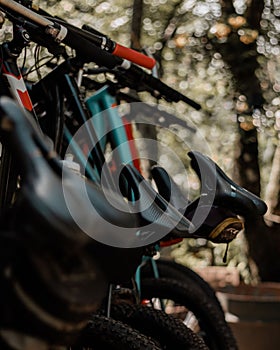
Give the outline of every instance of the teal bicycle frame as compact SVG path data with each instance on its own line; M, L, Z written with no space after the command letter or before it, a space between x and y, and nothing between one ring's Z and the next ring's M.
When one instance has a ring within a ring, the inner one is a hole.
M110 135L110 143L113 149L116 149L118 160L121 164L133 164L133 159L125 127L121 117L118 112L117 103L116 99L108 92L108 86L105 86L84 101L87 107L90 112L95 131L103 151L105 152L107 141L108 143L108 131Z
M132 137L128 138L127 130L126 130L125 125L118 111L116 98L110 94L108 86L105 86L96 92L85 101L87 107L90 112L95 131L97 136L100 141L100 146L105 153L106 146L108 139L108 130L110 135L110 142L113 149L116 149L117 156L119 164L129 164L133 165L135 160L132 156L135 145L135 141ZM148 256L144 256L142 262L136 270L135 279L139 293L141 293L141 267L147 262L151 263L152 270L155 278L159 278L159 274L156 262L154 259ZM159 249L158 245L157 249Z

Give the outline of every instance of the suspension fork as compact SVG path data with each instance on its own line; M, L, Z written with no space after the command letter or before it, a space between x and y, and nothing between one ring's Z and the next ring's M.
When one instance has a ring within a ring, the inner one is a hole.
M146 264L150 264L152 272L153 277L156 279L160 278L159 273L158 267L156 261L157 260L154 260L152 256L143 256L142 261L142 262L138 267L135 274L135 282L139 293L140 301L141 299L141 282L142 278L141 274L141 270ZM161 310L163 310L164 312L165 308L164 301L161 299L159 299ZM156 250L159 251L159 246L155 246Z
M1 46L2 56L0 61L1 67L1 88L0 95L7 95L12 97L18 101L19 105L23 107L33 114L36 120L37 120L36 114L25 83L19 67L17 63L18 58L22 51L30 42L30 38L28 32L21 26L13 24L13 38L11 41L3 43ZM3 81L4 78L6 81L6 85Z
M34 115L35 120L37 120L29 94L17 63L17 60L22 50L29 42L29 35L21 26L13 25L13 40L2 44L1 49L2 56L0 60L1 69L0 72L0 96L8 96L17 100L20 105L21 106L26 109ZM4 144L0 144L1 148L0 155L1 155L0 164L0 213L12 204L15 191L17 187L18 175L17 167L10 153L7 149Z

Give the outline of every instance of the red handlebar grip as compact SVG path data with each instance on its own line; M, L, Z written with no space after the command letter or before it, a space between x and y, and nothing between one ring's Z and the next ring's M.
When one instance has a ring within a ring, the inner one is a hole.
M136 64L146 68L151 69L155 66L156 62L154 59L143 54L132 49L128 48L116 43L116 45L112 54L121 58L126 59Z

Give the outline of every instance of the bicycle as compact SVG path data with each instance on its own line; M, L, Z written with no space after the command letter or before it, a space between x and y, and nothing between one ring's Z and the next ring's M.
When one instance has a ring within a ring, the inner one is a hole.
M18 198L13 209L11 216L13 219L15 213L20 217L23 231L25 231L24 227L28 227L31 240L35 239L36 243L41 250L45 243L51 244L49 238L45 238L45 242L42 242L42 237L36 237L36 231L42 227L44 227L44 233L53 232L53 238L56 238L56 235L60 236L61 242L67 247L71 247L71 243L78 242L74 238L80 231L74 223L72 219L69 218L69 212L65 217L65 205L62 201L58 207L53 206L57 209L56 216L52 216L55 214L51 209L54 203L52 197L54 193L47 194L43 192L43 198L41 192L37 190L36 184L44 184L45 177L42 174L47 175L49 184L56 188L57 192L55 196L56 200L60 201L59 197L61 196L61 184L58 183L61 172L61 165L48 146L42 141L38 131L29 125L30 121L26 122L26 118L23 113L19 110L8 100L4 100L2 108L3 108L2 114L5 121L2 125L4 134L7 135L7 144L11 147L16 147L21 150L20 155L17 160L20 160L19 173L22 174L22 179L21 190ZM44 312L41 314L43 306L38 310L30 308L30 304L25 305L24 300L22 300L24 305L20 305L28 315L30 318L31 323L34 327L32 331L36 334L44 337L49 336L52 341L56 341L62 334L58 335L56 327L58 326L55 321L55 318L45 310L45 315L42 320L41 318ZM38 276L38 267L42 267L42 257L36 255L31 258L33 264L36 260L35 269L32 265L34 271L33 278L36 277L37 284L35 289L43 284L44 286L48 279L49 269L45 267L47 275L41 280L43 276ZM80 180L66 172L66 180L70 179L68 184L70 193L75 194L74 197L79 198L81 203L84 201L77 191L73 190L73 184L75 183L79 187ZM91 193L91 198L99 198L100 205L103 205L102 195L97 186L93 186L88 185L87 191ZM70 337L81 328L81 323L72 325L74 326L70 327L65 325L67 334L68 330L71 333L62 336L66 338ZM81 314L74 316L68 309L70 305L66 305L66 309L60 310L67 314L67 317L74 317L77 323L77 318L85 319L85 315L81 310ZM30 280L26 275L19 274L20 281L29 292ZM12 327L18 323L21 329L22 326L22 320L13 320L9 320L5 327ZM71 260L75 257L75 263L77 263L77 256L70 254L70 261L67 261L66 266L59 266L60 270L65 269ZM29 210L37 218L34 225L30 221ZM26 327L21 330L24 332L30 332L30 325L27 318ZM97 298L94 294L92 308L95 309L98 302L95 298ZM29 157L29 151L37 156L33 157L31 163ZM51 214L56 225L50 224L49 221ZM43 206L35 206L41 202L41 199L38 203L38 198L44 199L43 202ZM52 298L57 296L52 295L52 290L47 291L51 293L47 296ZM88 253L83 250L83 255L86 259L88 257ZM124 221L126 224L133 219L129 214L130 220L125 219ZM29 266L30 261L29 261L24 254L24 260L27 259L27 266ZM14 128L10 129L7 125L14 125ZM34 170L37 175L37 180L33 175ZM125 203L121 201L117 204L120 206ZM118 216L113 213L110 208L109 210L113 216ZM104 281L104 276L101 277L100 283ZM7 322L4 315L3 318L3 323ZM36 294L36 289L34 294L31 297L34 298ZM29 167L25 160L25 159L30 163ZM12 289L12 286L8 286L8 290ZM10 203L10 199L4 203ZM44 213L46 212L50 215L49 217ZM53 250L57 253L58 248ZM32 105L28 104L30 110ZM41 300L36 300L36 302L42 302ZM27 298L30 302L33 299ZM132 222L132 227L134 227L134 222ZM88 313L91 308L87 308ZM19 131L25 131L21 134ZM8 230L11 229L8 224ZM100 286L102 291L104 287ZM33 324L37 321L39 324ZM104 208L100 208L102 212ZM88 242L86 238L84 242ZM91 265L92 271L94 267ZM78 283L82 283L80 279ZM46 303L45 299L42 303ZM39 311L38 315L35 311ZM39 316L40 322L38 322L38 318ZM26 300L26 295L24 292L25 298ZM88 281L89 276L86 278ZM48 315L47 320L45 317Z
M185 268L176 266L166 262L162 266L160 261L154 265L159 265L161 273L161 277L176 277L176 281L163 279L151 279L140 281L139 275L137 280L143 290L143 294L140 295L144 298L159 297L166 299L170 299L181 303L179 305L187 305L189 309L193 310L195 315L199 317L200 329L206 333L207 344L213 349L232 349L236 348L236 344L230 331L224 319L224 313L213 291L208 284L193 272ZM97 94L90 98L90 102L102 99L103 94L107 94L106 102L99 101L103 108L109 108L111 105L115 105L115 101L112 101L112 97L108 97L108 92L109 86L99 89ZM121 127L119 124L113 126L115 140L114 147L118 146L120 142L125 143L129 141L123 136L124 134L118 132ZM127 307L126 305L123 312L118 308L117 314L113 311L112 315L128 323L126 315ZM122 152L118 155L121 163L128 163L132 164L133 160L129 156L129 151L124 156ZM148 274L158 278L157 266L153 267L153 264ZM237 231L241 229L240 222L233 217L231 224L234 223ZM220 214L217 218L219 221L226 212L220 209ZM95 109L92 109L92 113L96 112L100 112L101 108L94 105ZM164 184L161 189L166 190L170 189L170 184ZM232 235L228 231L227 240L232 239L236 233ZM213 220L213 213L217 215L219 209L214 207L212 215ZM133 326L137 316L133 317L129 316L130 323L134 319ZM184 197L180 194L179 196L174 196L178 203L179 199ZM155 168L154 171L163 171L163 169ZM178 279L184 282L185 283L178 283ZM211 229L217 226L216 222ZM126 98L123 93L121 97ZM109 98L110 103L106 105ZM140 321L141 315L138 322L140 326ZM149 257L147 262L151 261ZM139 326L142 332L144 330ZM103 129L102 135L105 134ZM165 173L165 181L167 175ZM204 230L207 224L205 224ZM209 228L205 230L209 231Z
M114 276L112 276L113 281L117 282L119 283L122 279L124 277L122 277L114 272ZM94 98L96 99L100 98L100 95L104 92L103 90ZM127 275L127 267L126 269L122 268L117 270L121 272L121 271L125 270L126 272ZM55 81L63 81L63 79L58 79L56 75L56 78L54 78ZM50 86L53 86L53 78L52 80L47 80L48 82L51 81ZM110 99L109 99L107 95L107 102L108 100L111 104ZM37 88L35 85L35 90L37 94ZM108 268L110 271L110 267L111 267L109 264ZM117 137L118 135L116 132L115 136ZM74 149L73 152L75 154L76 154ZM120 128L117 128L118 132ZM96 103L94 106L96 107ZM119 257L115 257L118 258L119 260ZM174 329L174 326L173 328L170 329ZM46 78L49 79L49 78L50 77ZM124 136L124 134L121 135ZM41 86L41 81L40 84ZM131 275L132 277L132 272ZM48 90L47 88L46 90ZM50 105L49 103L48 105ZM125 261L124 263L126 263ZM44 83L43 84L44 86ZM33 92L34 94L34 91ZM116 146L116 143L115 144Z
M94 108L93 113L99 112L103 109L107 109L117 102L111 97L113 96L108 96L108 87L104 87L98 90L97 94L89 98L88 103L90 106L92 104ZM113 131L113 135L111 141L113 148L117 147L121 142L127 142L124 131L121 125L118 120L117 111L115 114L112 110L111 113L114 113L114 117L112 118L109 117L107 121L109 124L112 119L114 124L108 128ZM121 152L118 159L121 159L120 163L128 163L128 162L132 163L132 159L129 156L129 152ZM212 303L218 304L217 299L216 302L212 295ZM101 134L102 136L106 134L105 130L101 130ZM97 101L101 102L100 103L101 107L97 105ZM160 188L169 188L166 185ZM103 147L106 142L103 139ZM225 343L221 342L223 344L219 346L224 346ZM220 312L222 314L218 306L217 308ZM106 97L103 101L104 94ZM240 225L240 221L236 222ZM217 227L216 223L213 227ZM187 286L185 289L188 292ZM122 96L124 99L125 97L123 94ZM221 332L223 336L224 331ZM219 216L225 214L221 211L223 213ZM225 326L225 321L223 321L223 322ZM231 344L228 346L232 346L232 342ZM193 290L190 294L192 295ZM217 211L219 209L214 209ZM231 238L235 236L230 236ZM103 70L104 72L107 70ZM101 138L99 135L99 139ZM220 217L218 218L220 221Z
M2 128L1 132L2 150L1 168L3 176L1 178L3 186L1 211L2 219L2 227L9 232L1 236L5 249L9 248L3 258L1 269L1 283L3 290L3 299L1 303L1 326L5 328L13 327L29 334L46 338L51 341L60 341L72 342L66 338L76 337L77 333L81 330L90 310L95 311L106 290L106 276L99 268L95 258L83 248L88 240L73 221L66 208L59 178L61 170L61 164L52 152L43 141L39 131L31 127L28 118L9 101L4 99L1 106ZM17 87L25 87L14 58L21 50L20 43L26 44L28 37L22 28L16 27L14 42L4 45L2 68L2 77L7 78L11 88L17 97L27 110L32 111L32 105L26 90L18 91ZM69 174L70 178L69 183L65 183L71 193L78 199L79 195L77 191L72 188L80 182ZM20 198L14 203L14 195L19 172L21 176L21 185ZM13 223L14 218L26 234L25 240L12 232L16 229ZM53 189L53 193L48 197L47 193L41 193L37 186L46 188L46 178ZM50 307L49 302L59 299L59 309ZM10 96L10 92L3 83L1 94ZM55 269L61 272L57 277L50 280L50 275ZM7 148L12 148L13 158L17 160L17 167L11 159ZM99 195L97 187L91 189L94 198ZM68 283L67 291L63 285L63 280L67 277ZM44 246L50 247L49 253L41 252ZM44 262L43 257L51 258L47 267ZM45 291L42 295L37 293L40 286ZM76 263L73 271L70 263L72 259ZM38 235L37 230L41 231L44 227L44 235ZM9 208L11 203L15 206L10 214ZM73 249L73 243L77 247L70 254L68 249ZM18 253L18 258L13 262L14 253ZM78 285L74 278L80 274ZM59 288L60 292L54 292L53 287ZM84 199L79 197L81 207ZM60 246L54 247L53 240ZM28 248L29 241L34 245ZM52 233L51 237L46 237L48 233ZM57 259L60 254L64 259ZM77 285L80 294L76 293ZM6 275L5 270L11 271ZM18 82L13 86L11 82ZM18 310L11 314L11 310ZM44 272L38 273L42 268ZM5 188L8 183L9 187Z
M164 201L162 201L160 197L157 197L158 201L164 204L165 205L166 205ZM170 213L175 215L176 214L177 216L176 211L172 211L172 213ZM186 231L186 226L185 224L184 230ZM131 175L132 174L133 176L133 173L131 173L130 172L130 177Z

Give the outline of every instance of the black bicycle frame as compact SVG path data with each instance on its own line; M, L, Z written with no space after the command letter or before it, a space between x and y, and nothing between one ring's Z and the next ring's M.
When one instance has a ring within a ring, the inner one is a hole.
M108 186L114 186L109 169L107 169L104 155L102 150L93 125L89 121L91 116L84 103L84 99L77 84L73 73L77 73L80 66L75 59L69 59L58 66L38 82L31 86L30 94L32 99L35 103L36 108L38 108L40 114L40 108L43 107L43 113L47 118L39 118L42 129L53 141L55 150L63 157L69 143L77 161L81 164L85 176L94 181L100 182L101 176L101 172ZM85 146L89 146L89 150L81 151L84 148L82 144L76 145L72 137L81 125L85 128L87 140ZM66 116L65 113L72 113Z

